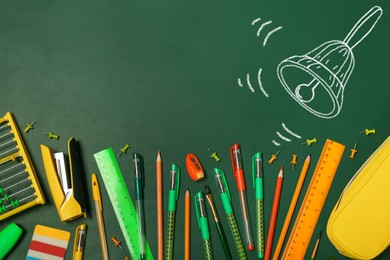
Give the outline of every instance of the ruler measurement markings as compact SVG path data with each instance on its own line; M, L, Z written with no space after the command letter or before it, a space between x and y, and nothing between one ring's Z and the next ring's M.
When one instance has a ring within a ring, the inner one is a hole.
M344 146L328 139L325 144L317 165L308 188L302 204L292 231L283 256L283 259L288 259L303 258L306 252L307 248L321 212L333 180L344 150Z

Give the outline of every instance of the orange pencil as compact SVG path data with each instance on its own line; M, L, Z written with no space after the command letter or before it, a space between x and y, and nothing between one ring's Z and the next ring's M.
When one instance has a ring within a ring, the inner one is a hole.
M283 174L284 168L282 165L281 167L277 178L275 191L274 193L274 197L271 215L268 233L266 244L264 260L269 260L271 255L273 239L274 235L277 217L280 199L281 195L283 179Z
M279 257L289 226L296 206L299 196L300 192L302 188L309 165L311 156L309 154L305 160L305 161L303 166L292 198L291 201L285 220L275 251L272 259L275 260L279 259Z
M190 226L191 228L190 219L190 204L191 206L190 197L190 192L188 188L185 194L185 217L184 238L184 259L186 260L190 260Z
M158 260L163 260L164 253L163 236L163 206L162 185L162 162L161 157L160 150L158 150L156 164L156 190L157 212L157 226L158 248Z

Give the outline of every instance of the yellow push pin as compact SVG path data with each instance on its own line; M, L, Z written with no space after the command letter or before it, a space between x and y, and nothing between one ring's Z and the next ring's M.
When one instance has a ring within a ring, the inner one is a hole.
M349 158L354 159L354 157L357 152L356 148L357 144L356 142L353 149L351 149L351 153L349 157Z
M112 238L111 236L111 239L113 242L116 248L117 247L119 246L123 251L123 247L121 245L121 241L120 241L113 236Z
M368 130L370 129L365 129L365 130L358 133L363 134L365 134L367 136L371 134L375 134L376 132L376 130L374 129Z
M292 169L294 172L295 166L297 163L297 156L298 155L294 154L292 155L292 159L290 163L292 164Z
M48 135L49 139L54 139L58 140L60 136L55 134L51 132L47 133L43 132L43 134Z
M307 144L309 146L312 144L317 142L317 139L315 138L311 139L307 139L306 142L300 144L303 145Z
M25 133L28 133L32 128L33 130L33 127L36 122L36 121L31 122L33 123L27 123L27 125L25 129L24 130Z
M218 162L221 160L217 155L215 151L214 153L209 147L208 149L211 154L211 157L215 159L217 163Z
M126 154L128 149L131 147L129 146L131 145L127 144L122 148L120 149L121 151L118 155L119 158L122 154Z
M279 152L278 150L276 154L272 154L270 159L268 161L269 164L272 164L275 160L279 159L277 157L280 152L280 150Z

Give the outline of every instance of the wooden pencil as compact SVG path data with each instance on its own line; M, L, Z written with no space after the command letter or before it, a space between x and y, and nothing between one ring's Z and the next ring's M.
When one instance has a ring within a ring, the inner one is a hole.
M279 257L289 226L296 206L299 196L301 190L310 164L311 157L309 154L306 158L303 166L292 198L290 204L284 223L284 224L281 231L277 245L272 259L275 260L279 259Z
M268 233L266 244L264 260L269 260L271 256L272 246L274 234L276 223L279 205L281 195L283 179L283 173L284 169L282 165L281 167L277 178L276 185L274 194L274 198L272 208Z
M185 212L184 216L185 218L184 237L184 259L186 260L190 260L190 252L191 254L190 245L190 240L191 234L190 236L191 226L190 219L191 203L190 192L188 188L185 194Z
M158 150L156 164L156 190L157 212L157 228L158 250L158 260L163 260L164 254L164 247L163 236L164 238L163 229L163 205L162 184L162 162L161 157L160 150Z

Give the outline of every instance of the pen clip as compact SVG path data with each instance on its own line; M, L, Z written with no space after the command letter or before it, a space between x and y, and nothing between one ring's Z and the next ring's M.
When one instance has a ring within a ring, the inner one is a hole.
M133 153L133 159L135 167L135 174L136 179L139 179L141 183L141 187L143 188L145 187L145 183L144 166L143 157L141 154L137 153Z
M232 167L234 175L235 180L238 181L238 177L240 176L237 176L238 171L243 170L242 167L241 155L240 146L239 144L235 144L231 146L230 150L230 154L232 163Z
M229 187L227 183L226 178L224 173L221 169L217 168L214 168L215 176L217 183L218 186L225 188L226 192L228 196L229 201L231 201L231 199ZM220 183L221 182L223 183Z
M203 191L199 191L195 196L194 198L196 214L198 222L198 225L200 229L201 227L200 219L205 216L201 212L205 210L204 204L201 203L204 203Z
M255 178L261 178L262 166L262 156L261 152L258 152L254 154L252 158L252 174L253 188L256 188L256 185ZM261 161L260 162L258 165L257 161Z
M177 202L179 192L180 182L180 168L176 165L172 163L171 174L171 190L175 190L176 200Z

